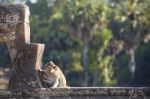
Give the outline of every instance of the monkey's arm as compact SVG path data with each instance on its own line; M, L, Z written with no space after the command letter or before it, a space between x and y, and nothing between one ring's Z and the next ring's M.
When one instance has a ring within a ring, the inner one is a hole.
M42 79L43 79L43 75L44 71L40 69L41 70L36 71L35 73L38 84L39 84L40 88L43 88Z
M58 87L59 83L59 80L57 78L55 82L52 86L52 88L54 88Z

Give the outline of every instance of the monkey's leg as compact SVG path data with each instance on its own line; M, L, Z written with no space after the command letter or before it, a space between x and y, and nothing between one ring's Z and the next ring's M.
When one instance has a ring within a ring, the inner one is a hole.
M49 80L43 80L43 83L46 88L48 88L52 87L52 85L56 82Z
M53 84L55 82L53 81L52 81L48 79L49 80L44 80L42 81L48 84Z

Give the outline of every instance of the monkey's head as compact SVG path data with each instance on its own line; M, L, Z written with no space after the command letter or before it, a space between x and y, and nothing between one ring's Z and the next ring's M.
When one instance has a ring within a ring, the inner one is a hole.
M57 70L58 66L56 65L51 61L49 61L45 66L44 71L45 69L46 74L54 74Z

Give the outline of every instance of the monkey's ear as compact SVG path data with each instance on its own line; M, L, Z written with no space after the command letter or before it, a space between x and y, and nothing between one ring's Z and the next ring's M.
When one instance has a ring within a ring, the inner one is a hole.
M52 66L57 66L51 61L48 63Z

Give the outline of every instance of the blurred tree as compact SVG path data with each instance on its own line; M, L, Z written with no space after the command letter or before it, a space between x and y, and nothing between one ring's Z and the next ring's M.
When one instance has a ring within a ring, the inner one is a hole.
M112 30L114 34L114 40L120 42L121 47L122 46L124 46L120 48L122 49L128 54L130 58L129 63L129 70L130 72L128 77L132 77L130 79L134 80L136 66L135 55L135 51L139 45L141 41L145 40L147 38L148 41L147 35L148 36L150 31L148 27L149 27L149 23L148 18L149 20L149 15L147 15L150 3L149 0L142 1L138 0L121 1L113 0L115 1L111 1L111 6L115 9L112 14L114 16L111 22L110 23L110 27ZM123 41L121 42L119 41ZM117 44L116 46L118 46ZM131 75L133 76L130 76Z
M65 31L68 31L74 37L75 37L79 39L81 43L81 54L82 52L81 62L83 66L84 78L84 82L82 86L86 86L90 85L87 83L89 82L91 78L89 76L89 60L88 53L90 53L89 50L89 42L93 41L94 40L93 38L95 35L96 37L98 33L99 35L105 37L101 40L102 45L99 45L100 54L98 54L97 58L94 60L97 61L99 57L99 63L103 63L103 60L101 60L103 55L104 50L107 48L109 41L111 37L111 32L107 32L110 30L107 31L107 16L105 16L109 13L109 9L107 9L107 7L106 2L102 0L96 3L95 5L96 0L73 0L74 1L70 1L66 2L67 4L63 6L62 5L55 8L58 10L55 10L55 15L60 14L62 14L63 20L62 27L64 27ZM95 73L95 79L93 82L97 82L96 79L98 79L98 76L103 77L104 85L108 85L111 84L111 78L113 76L108 74L113 72L112 71L111 69L104 73L103 72L99 75L93 71L93 73ZM96 68L96 70L100 70L103 71L104 69L104 67L107 68L108 69L107 65L110 63L110 61L105 64L107 66L102 67L103 68ZM100 64L97 64L97 66L94 66L94 64L90 64L94 67L100 66ZM57 0L57 4L58 2L60 0ZM58 25L61 26L61 25L62 24ZM106 32L105 33L101 33L104 32ZM94 86L96 86L94 83ZM106 33L106 35L104 34ZM108 39L107 37L108 35ZM99 39L101 39L100 37ZM101 75L103 76L100 76Z

